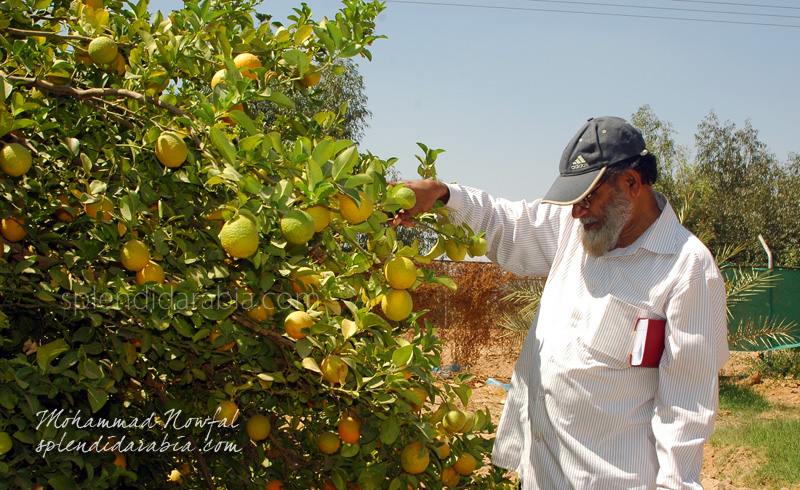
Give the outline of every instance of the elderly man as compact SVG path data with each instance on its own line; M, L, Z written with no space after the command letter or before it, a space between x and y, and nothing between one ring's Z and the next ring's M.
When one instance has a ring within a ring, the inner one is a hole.
M585 123L564 150L559 167L560 175L542 200L511 202L472 188L431 180L405 181L417 196L417 206L394 217L394 224L411 224L410 216L431 209L438 199L451 209L451 222L465 222L474 230L486 230L490 260L515 274L548 276L540 306L516 364L507 401L497 433L492 463L518 473L522 489L698 489L703 447L713 429L718 403L718 372L728 358L724 281L708 249L679 223L665 196L651 189L657 178L656 158L647 149L641 133L624 119L600 116Z

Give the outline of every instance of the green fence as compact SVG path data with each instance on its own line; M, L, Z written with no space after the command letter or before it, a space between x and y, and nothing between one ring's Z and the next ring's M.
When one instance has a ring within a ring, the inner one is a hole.
M751 341L746 347L731 347L737 350L744 350L753 351L800 347L800 269L776 269L771 269L771 274L777 278L774 286L754 295L744 302L731 307L732 318L729 318L729 332L738 332L743 328L751 328L750 333L755 334L767 324L784 326L785 334ZM736 273L736 269L732 268L723 271L728 279ZM757 271L766 271L766 269L753 269ZM743 269L747 271L752 269Z

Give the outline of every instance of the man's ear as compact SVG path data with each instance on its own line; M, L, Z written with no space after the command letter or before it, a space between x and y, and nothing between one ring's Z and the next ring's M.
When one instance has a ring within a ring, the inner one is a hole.
M642 190L643 185L640 173L632 169L626 169L620 176L619 180L622 186L623 191L627 193L631 197L638 197Z

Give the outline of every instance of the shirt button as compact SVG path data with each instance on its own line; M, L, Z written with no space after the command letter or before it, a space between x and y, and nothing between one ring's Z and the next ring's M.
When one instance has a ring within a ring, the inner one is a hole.
M550 362L555 362L555 359L552 355L549 359Z

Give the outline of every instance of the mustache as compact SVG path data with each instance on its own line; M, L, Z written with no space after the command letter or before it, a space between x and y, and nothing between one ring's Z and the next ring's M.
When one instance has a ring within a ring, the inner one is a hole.
M600 218L596 217L582 216L584 217L579 218L580 222L585 225L592 224L600 221Z

